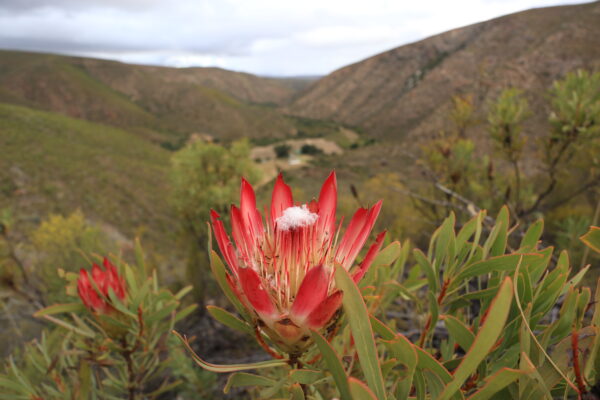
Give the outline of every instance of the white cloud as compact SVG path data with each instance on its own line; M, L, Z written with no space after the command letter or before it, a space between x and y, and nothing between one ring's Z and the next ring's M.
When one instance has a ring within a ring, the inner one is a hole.
M215 66L267 75L291 75L322 74L385 50L451 29L527 8L577 2L570 0L465 0L458 1L428 0L413 2L389 0L306 0L302 2L281 0L61 0L1 0L0 5L0 47L36 51L57 52L116 59L129 62L178 66Z

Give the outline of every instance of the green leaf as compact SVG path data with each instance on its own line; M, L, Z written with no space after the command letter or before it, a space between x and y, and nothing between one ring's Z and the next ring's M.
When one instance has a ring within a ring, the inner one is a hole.
M159 309L158 311L151 314L145 318L145 322L149 323L153 323L154 322L159 321L166 317L176 310L179 305L178 303L174 302L170 304L168 304Z
M71 324L67 322L49 315L43 315L42 318L52 322L68 330L87 337L91 338L95 337L95 333L90 330L86 330L78 328Z
M291 395L291 400L305 400L304 392L301 387L300 384L296 383L292 385L291 385L290 389Z
M585 244L596 252L600 253L600 227L595 226L591 226L589 231L584 235L579 238L585 243Z
M198 307L197 304L192 304L177 312L174 319L173 318L173 323L175 323L183 319L189 315Z
M451 315L443 315L441 319L443 320L448 331L450 336L456 341L463 350L468 351L472 344L475 339L475 335L471 331L464 323L457 318Z
M229 327L235 330L239 331L253 335L254 331L252 327L246 322L241 320L230 313L224 309L216 306L208 305L207 309L211 316L224 325Z
M595 375L597 381L600 376L600 279L598 279L594 297L595 309L592 318L591 325L596 329L596 333L590 356L585 365L584 372L585 377L589 380Z
M419 370L415 372L414 381L414 387L415 385L416 396L417 400L425 400L426 390L425 384L425 380L423 375L423 371Z
M236 372L238 373L231 374L228 379L223 391L225 394L229 393L230 389L235 387L258 386L264 387L267 386L273 386L278 382L276 381L259 375L241 372Z
M494 374L486 378L484 382L484 386L482 387L467 399L469 400L487 400L513 382L521 376L529 373L528 371L518 370L519 369L502 368L494 373Z
M381 321L375 317L374 316L370 316L370 320L372 325L373 330L385 340L392 340L396 337L396 333L393 331L386 325Z
M520 243L520 252L534 251L536 248L544 229L544 223L543 219L539 219L539 220L532 224L528 229Z
M37 318L43 317L47 315L51 315L65 313L71 313L71 312L75 313L82 312L86 310L85 306L81 303L69 303L67 304L56 304L37 311L37 312L32 315Z
M147 268L147 263L146 265L144 254L139 237L138 236L135 240L135 256L136 264L137 266L142 268L143 276L144 279L149 276Z
M439 284L439 277L435 272L434 268L425 255L422 251L418 249L413 249L413 255L415 259L420 266L426 277L428 281L429 286L433 292L437 292Z
M350 325L359 359L363 372L367 382L379 400L386 400L383 377L379 365L377 351L370 322L368 311L358 288L346 270L342 266L337 266L335 272L335 279L337 287L343 292L343 306Z
M212 364L201 359L193 350L186 339L177 332L176 331L172 331L182 342L196 363L203 368L209 371L221 373L236 372L247 370L277 367L286 366L288 365L286 360L271 360L254 363L224 365Z
M590 269L591 265L587 265L586 267L582 269L567 282L568 287L569 286L577 286L580 282L589 269Z
M288 378L291 382L309 385L323 378L323 372L318 370L304 369L297 369L289 371Z
M79 383L79 391L78 395L83 399L87 399L93 390L92 375L92 370L90 366L90 362L86 360L82 360L80 364L78 373Z
M371 265L374 266L387 265L391 265L399 256L401 252L401 246L399 241L394 241L387 246L383 249L379 251Z
M469 238L476 232L477 225L480 223L479 218L479 214L468 221L468 222L463 225L456 237L456 241L457 251L459 252L466 243Z
M418 357L418 361L417 368L423 370L429 370L440 378L443 383L448 383L452 380L452 376L445 367L428 353L424 350L417 346L414 346L417 352Z
M455 238L454 233L455 217L454 213L450 213L436 233L438 233L436 239L434 257L434 261L433 263L436 274L439 274L441 265L444 259L451 259L455 249Z
M457 392L469 376L474 373L481 361L487 356L489 352L495 344L503 329L511 306L513 295L513 286L511 278L507 277L502 284L487 313L488 317L480 329L471 347L461 363L454 373L452 381L446 386L439 398L441 400L449 399Z
M121 267L122 273L125 277L127 284L128 292L130 296L131 294L132 293L137 293L138 291L138 280L133 271L133 270L126 265L125 265Z
M131 302L134 308L136 308L143 302L147 295L150 290L151 284L151 278L147 278L146 280L137 291L133 296L131 292L130 291L131 300L132 298Z
M129 310L125 305L122 300L118 298L114 291L112 287L108 287L108 297L111 301L111 305L119 311L124 314L135 320L139 319L138 318L137 314L134 313Z
M488 248L490 256L499 256L505 253L508 235L509 216L508 207L504 205L496 218L496 224L486 242L484 245L484 254L488 255Z
M0 376L0 388L4 387L4 388L15 391L16 392L28 392L34 395L28 388L28 387L20 384L11 379L8 379Z
M312 337L317 345L322 356L326 363L328 370L331 374L336 384L342 400L352 400L352 398L348 384L347 376L342 363L338 356L334 350L324 337L315 331L311 331Z
M359 380L355 378L351 377L347 379L348 381L350 389L353 399L358 400L376 400L378 399L375 395L369 388L369 387Z
M397 383L397 388L396 392L398 397L402 399L408 398L412 384L414 373L415 373L418 360L417 353L414 346L407 338L400 334L398 334L393 340L382 341L390 350L393 356L401 363L406 366L406 373L404 378Z
M520 261L523 267L535 261L543 260L543 255L535 253L531 254L512 254L494 257L481 261L475 263L463 269L453 280L453 285L462 284L465 280L492 272L498 272L502 271L509 272L513 272L516 268L516 267Z
M193 285L188 285L175 294L175 299L180 300L186 295L193 290Z
M537 369L525 353L521 353L521 357L524 361L521 364L528 367L530 373L523 379L529 383L525 388L520 397L526 399L542 397L549 400L553 399L548 385Z

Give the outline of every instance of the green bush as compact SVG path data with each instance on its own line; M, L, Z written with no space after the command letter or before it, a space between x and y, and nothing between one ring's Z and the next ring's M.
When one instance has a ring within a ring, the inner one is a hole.
M86 268L90 265L89 254L100 254L106 252L112 252L116 250L116 244L109 239L101 230L87 221L81 211L77 211L66 217L59 215L51 215L33 232L31 237L34 247L38 254L36 264L36 275L41 281L38 285L48 304L65 301L64 280L59 276L58 271L77 272L82 268Z
M301 154L312 155L322 154L324 152L318 147L310 144L306 144L301 147L300 152Z
M170 334L175 324L191 313L196 306L181 307L181 299L192 290L189 286L174 294L159 285L155 271L149 271L145 264L139 244L136 249L137 263L132 266L118 261L118 273L124 282L126 294L122 300L112 291L102 294L100 281L95 286L102 302L109 305L106 311L91 310L85 307L77 296L77 284L78 274L70 273L65 274L70 303L56 304L38 311L35 316L54 324L40 339L30 343L10 357L0 372L0 399L12 400L23 399L67 400L78 399L128 399L132 400L172 398L178 393L193 392L198 396L210 389L214 379L209 372L193 371L191 361L182 356L182 349Z
M289 145L285 144L281 144L274 147L274 150L277 158L281 158L280 159L289 157L291 148Z

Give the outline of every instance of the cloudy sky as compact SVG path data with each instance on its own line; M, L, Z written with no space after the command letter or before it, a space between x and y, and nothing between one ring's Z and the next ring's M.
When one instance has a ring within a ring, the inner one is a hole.
M192 66L213 66L271 76L322 75L385 50L415 41L447 30L529 8L583 2L579 0L422 0L418 1L396 0L87 0L0 0L0 48L50 52L114 59L126 62L183 67Z

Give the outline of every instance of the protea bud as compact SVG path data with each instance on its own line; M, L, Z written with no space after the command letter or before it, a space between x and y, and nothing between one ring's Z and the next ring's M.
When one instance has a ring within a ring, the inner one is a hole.
M385 232L380 233L361 263L353 268L355 259L365 243L372 229L381 207L381 200L369 209L359 208L350 222L343 237L338 241L340 227L336 227L337 183L333 171L323 185L318 200L302 205L294 205L291 190L279 174L273 191L271 207L265 222L256 207L255 194L250 184L242 178L240 208L231 206L231 222L234 247L225 231L223 223L215 211L211 211L211 220L218 246L230 269L227 279L233 291L253 316L252 324L270 337L280 350L295 355L301 354L310 344L310 329L324 331L337 321L334 317L341 305L342 293L336 287L333 277L334 269L338 266L348 269L356 283L363 277L381 247Z
M91 276L87 270L81 268L77 284L79 296L86 307L95 314L104 314L112 312L114 308L111 304L109 297L109 289L112 289L117 298L121 300L125 300L126 294L125 283L123 278L118 273L115 266L105 257L103 263L104 269L94 263L92 267Z

